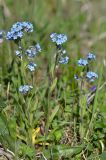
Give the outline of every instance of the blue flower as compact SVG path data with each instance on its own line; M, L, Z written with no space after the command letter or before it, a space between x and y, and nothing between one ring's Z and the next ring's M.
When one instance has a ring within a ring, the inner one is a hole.
M23 29L22 22L16 22L16 23L12 25L11 30L11 31L15 31L16 32L21 31Z
M69 60L69 57L67 56L65 57L61 57L59 61L60 64L67 64Z
M22 38L23 36L23 32L21 31L16 32L14 29L13 31L9 31L6 36L6 39L9 40L18 40Z
M27 67L28 67L28 68L31 72L34 71L37 65L33 62L30 62Z
M36 53L41 52L41 48L39 43L38 42L35 46Z
M80 58L77 63L78 63L79 66L84 66L88 65L88 61L84 59L82 59Z
M33 25L29 22L23 22L23 25L22 23L24 31L29 32L33 32Z
M23 85L19 87L19 92L25 95L26 94L34 87L27 85Z
M79 80L78 75L75 74L74 77L75 80L78 80L78 78Z
M37 44L29 49L27 49L25 54L29 57L32 58L39 52L41 52L41 48L38 42Z
M60 45L67 41L67 36L65 34L61 34L53 33L50 35L51 40L54 42L56 42L57 45Z
M22 57L21 52L18 50L16 50L15 53L17 57Z
M3 31L0 31L0 39L3 39Z
M33 25L29 22L17 22L14 24L13 25L10 30L11 31L7 32L6 39L9 40L19 40L23 37L24 33L24 31L27 32L32 32L33 30Z
M31 58L35 56L37 54L31 49L27 49L25 53L27 56Z
M88 53L87 58L89 60L96 59L96 56L94 54L90 53Z
M87 81L93 82L96 78L97 80L98 76L95 72L89 71L88 73L87 71L86 78L89 80Z

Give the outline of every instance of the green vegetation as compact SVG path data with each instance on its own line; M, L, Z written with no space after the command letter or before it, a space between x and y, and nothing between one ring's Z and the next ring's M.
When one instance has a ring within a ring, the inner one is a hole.
M99 0L14 0L0 0L0 30L4 30L4 39L0 38L0 159L3 160L10 156L10 159L21 160L106 160L106 76L105 72L106 68L106 47L105 43L106 39L106 0L97 1ZM34 31L29 34L26 33L20 44L19 43L6 40L5 33L10 30L11 26L18 21L24 21L31 22L34 27ZM63 48L66 49L69 60L69 64L60 64L56 68L58 56L56 60L55 54L61 52L51 40L50 35L53 32L67 34L68 40L63 44ZM41 47L41 52L37 54L34 60L37 64L35 72L30 72L26 67L29 60L25 54L25 50L30 46L34 45L39 42ZM81 58L87 59L86 57L89 52L95 53L97 59L90 62L89 67L78 66L77 61ZM86 80L85 75L88 69L98 74L98 79L91 83ZM24 84L29 84L34 87L28 93L24 95L19 92L19 87ZM16 51L21 44L21 46L23 57L22 59L15 55L15 49ZM81 80L75 80L74 75L81 77ZM96 90L92 92L91 88L96 86ZM88 98L91 100L88 106Z

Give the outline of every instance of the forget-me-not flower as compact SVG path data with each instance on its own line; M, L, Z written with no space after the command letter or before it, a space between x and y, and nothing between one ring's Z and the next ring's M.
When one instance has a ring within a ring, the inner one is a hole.
M33 27L32 23L28 22L23 22L23 24L22 25L25 32L33 32Z
M7 33L6 39L9 40L18 40L22 38L23 36L23 32L22 31L14 32L16 31L11 31Z
M78 78L79 80L78 75L75 74L74 77L75 80L78 80Z
M18 50L16 50L15 53L17 57L22 57L21 52Z
M53 33L50 35L51 40L57 44L58 45L60 45L66 42L67 40L67 36L65 34L61 34Z
M90 60L94 59L95 61L96 57L94 54L91 53L88 53L87 58L89 60Z
M29 57L32 58L39 52L41 52L41 48L38 42L36 45L31 47L31 48L26 50L25 54Z
M30 62L27 67L28 67L28 68L31 72L35 71L35 69L37 66L34 62Z
M6 39L9 40L19 40L23 37L24 33L24 31L27 32L33 32L33 25L29 22L17 22L14 24L13 25L10 30L11 31L7 32Z
M86 78L89 80L87 81L93 82L96 78L97 80L98 76L95 72L89 71L88 73L87 71Z
M41 48L39 43L38 42L35 46L36 53L41 52Z
M80 58L77 62L78 65L80 66L84 66L88 65L88 61L84 59Z
M67 64L69 60L69 57L67 56L63 57L61 57L59 61L60 64Z
M31 58L35 56L36 54L34 50L32 49L27 49L25 53L27 56Z
M19 87L19 92L25 95L26 94L30 91L33 87L29 85L23 85Z

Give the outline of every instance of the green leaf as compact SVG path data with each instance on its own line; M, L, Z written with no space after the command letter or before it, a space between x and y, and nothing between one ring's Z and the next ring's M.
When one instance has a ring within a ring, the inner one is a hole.
M70 157L77 154L81 152L83 147L79 146L81 147L70 147L62 146L58 146L57 148L59 155L66 157Z
M4 99L1 97L0 98L0 111L1 111L6 107L6 103Z
M106 151L104 151L100 156L100 160L106 160Z
M45 156L50 159L52 156L52 160L53 159L57 160L62 157L66 158L70 158L74 155L75 155L79 154L82 150L84 146L82 145L78 147L72 147L64 145L56 145L58 146L54 146L49 150L48 151L44 151ZM49 151L50 153L47 152Z
M33 158L35 153L33 148L32 148L27 145L22 143L20 146L20 152L19 150L20 154L20 155L29 156L27 157Z
M48 123L50 124L53 120L59 109L59 105L57 105L52 111L51 115L49 116Z
M59 141L62 136L62 130L58 130L54 132L54 134L57 142L58 141Z
M57 82L57 78L55 78L50 88L50 93L55 89Z

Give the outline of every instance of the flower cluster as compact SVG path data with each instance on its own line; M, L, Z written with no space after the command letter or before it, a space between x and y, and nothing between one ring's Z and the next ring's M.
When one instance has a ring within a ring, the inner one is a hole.
M67 56L63 57L61 57L59 61L60 64L67 64L69 60L69 57Z
M19 87L19 92L25 95L26 94L30 91L33 87L29 85L23 85Z
M35 69L37 66L34 62L30 62L27 67L31 72L35 71Z
M23 37L24 33L24 31L27 32L33 32L33 25L29 22L17 22L14 24L13 25L10 30L11 31L7 32L6 39L9 40L19 40Z
M27 49L25 54L29 57L32 58L39 52L41 52L41 48L38 42L37 44L29 49Z
M84 59L80 58L77 62L78 65L81 66L87 66L88 64L88 60L95 60L96 58L96 56L94 54L90 53L87 54L87 59Z
M31 46L27 49L23 48L22 43L21 45L21 41L20 41L26 31L28 33L33 32L33 27L32 23L28 22L15 22L17 23L13 24L9 32L7 32L6 37L7 40L14 40L16 42L20 42L16 44L18 44L18 49L16 50L15 51L16 56L22 59L21 60L21 61L25 59L23 58L27 58L28 62L29 61L27 65L27 69L31 72L34 72L36 67L38 66L34 63L34 59L33 59L37 53L41 52L41 48L38 42L35 46ZM19 88L19 92L23 94L27 94L33 87L30 85L21 85ZM0 31L0 37L2 37L2 33ZM27 56L27 57L25 56L26 54ZM30 58L30 62L29 60Z
M80 58L77 63L78 63L79 66L84 66L88 65L88 61L84 59L82 59Z
M93 60L94 59L95 61L96 57L94 54L90 53L88 53L87 58L89 60Z
M53 43L54 42L55 42L57 50L56 57L58 61L57 63L63 64L67 64L69 60L69 57L65 54L67 53L65 49L61 45L67 41L67 36L64 34L51 33L50 37ZM31 33L29 32L33 32L33 25L29 22L18 22L14 24L13 25L8 33L7 32L6 39L9 40L21 40L24 34L24 32ZM33 62L33 58L40 52L41 52L41 48L39 43L38 42L35 46L31 46L25 51L25 55L27 55L30 60L27 66L27 69L29 69L29 71L34 72L37 66L38 65ZM80 58L77 62L78 66L83 66L85 67L89 65L89 60L95 60L96 58L96 56L94 54L90 53L89 52L86 59L84 59ZM89 71L86 73L86 77L89 82L93 82L94 80L98 78L98 76L95 72ZM32 86L28 85L23 85L19 87L19 92L23 94L27 94L32 88ZM16 56L20 58L22 57L23 52L22 48L19 47L19 49L15 51ZM74 77L77 81L79 79L78 75L74 75ZM0 32L0 39L2 36L2 32Z
M95 72L90 71L88 72L87 72L86 76L88 80L88 81L93 82L96 78L97 80L98 76Z
M67 40L67 36L65 34L61 34L53 33L50 35L51 40L57 44L58 45L60 45L66 42Z
M58 59L58 63L63 64L67 64L69 60L69 58L66 54L66 50L62 48L62 44L66 42L67 40L67 36L65 34L61 34L53 33L50 35L50 37L53 43L54 41L56 44L57 52L58 56L57 54Z
M86 67L87 65L87 70L89 70L89 65L88 67L89 63L90 60L95 60L96 58L96 56L94 54L90 53L87 54L87 59L84 59L80 58L77 62L78 66L82 66ZM98 78L98 76L95 72L89 71L86 73L86 77L89 82L94 82L94 80ZM78 79L75 75L74 78L74 79Z

